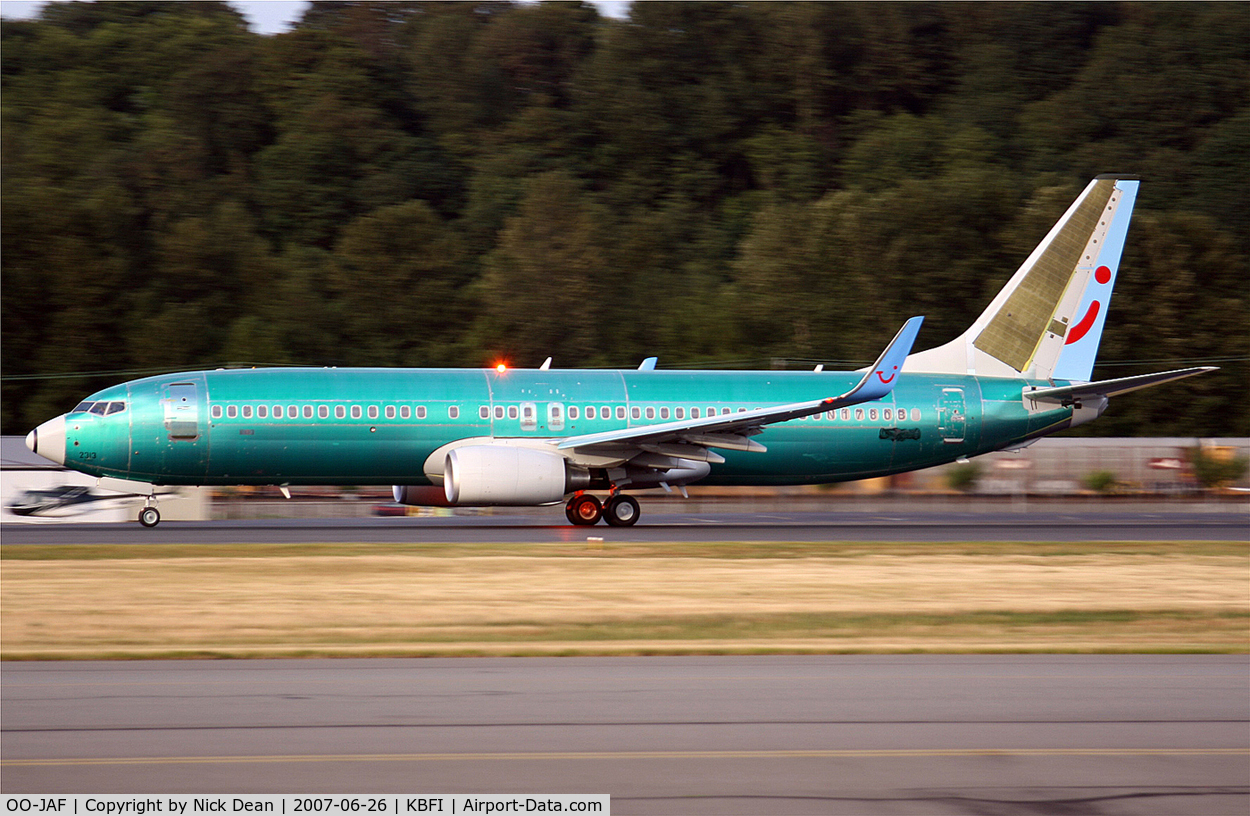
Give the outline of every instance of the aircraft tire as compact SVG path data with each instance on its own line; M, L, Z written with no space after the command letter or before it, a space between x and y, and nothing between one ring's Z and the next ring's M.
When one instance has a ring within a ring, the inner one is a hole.
M583 494L572 498L566 505L566 516L572 524L580 526L591 526L597 523L603 517L603 508L596 496Z
M627 495L619 494L609 499L604 509L604 518L609 525L619 527L633 526L640 518L640 506L634 498Z
M160 521L160 513L155 507L146 507L141 509L138 516L138 520L141 525L147 528L155 527Z

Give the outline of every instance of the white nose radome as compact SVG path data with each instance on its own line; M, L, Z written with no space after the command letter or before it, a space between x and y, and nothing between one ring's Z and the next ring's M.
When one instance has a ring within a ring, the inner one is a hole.
M64 464L66 449L66 440L65 417L61 415L42 424L26 436L26 446L33 452L45 458L58 464Z

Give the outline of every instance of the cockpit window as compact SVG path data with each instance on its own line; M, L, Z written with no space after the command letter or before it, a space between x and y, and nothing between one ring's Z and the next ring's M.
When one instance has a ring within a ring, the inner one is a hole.
M122 412L126 410L127 405L125 401L113 401L104 400L100 401L85 401L78 404L70 413L90 413L102 416L109 415Z

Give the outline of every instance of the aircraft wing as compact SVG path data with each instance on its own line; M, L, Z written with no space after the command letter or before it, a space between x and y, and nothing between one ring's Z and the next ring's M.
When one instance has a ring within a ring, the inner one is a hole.
M685 420L572 437L562 440L557 447L562 450L575 450L589 453L599 449L617 449L629 447L658 452L654 446L665 445L662 453L706 461L721 461L719 456L706 452L707 447L763 452L764 446L747 438L761 432L766 425L818 414L829 410L879 399L890 393L923 321L919 315L908 320L871 368L852 389L838 396L697 419Z
M1170 371L1074 385L1044 388L1027 387L1023 393L1024 397L1035 402L1048 402L1066 406L1087 399L1102 397L1107 398L1163 383L1217 370L1219 368L1207 366Z

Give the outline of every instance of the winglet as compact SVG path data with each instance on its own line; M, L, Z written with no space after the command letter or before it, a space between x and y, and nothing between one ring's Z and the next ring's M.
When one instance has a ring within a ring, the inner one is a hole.
M924 319L922 315L908 320L857 385L838 399L841 400L854 398L855 402L864 402L878 399L887 395L892 391L904 362L911 350Z
M644 359L637 369L640 371L651 371L655 370L658 361L658 357L652 356Z

